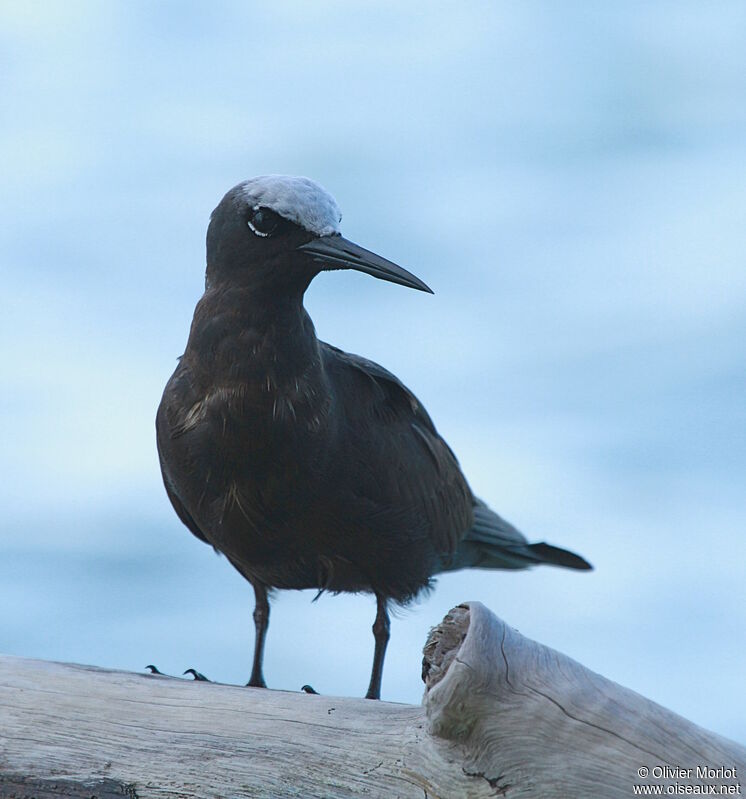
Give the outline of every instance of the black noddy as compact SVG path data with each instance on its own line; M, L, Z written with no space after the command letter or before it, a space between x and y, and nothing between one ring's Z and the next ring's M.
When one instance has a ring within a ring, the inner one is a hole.
M367 698L379 699L384 657L389 637L388 603L406 603L431 585L434 574L463 568L518 569L544 564L584 570L592 567L580 556L544 543L530 544L523 535L473 495L454 455L417 398L397 377L373 362L320 341L302 302L313 277L325 270L351 269L429 293L427 284L403 268L341 237L338 204L322 187L307 178L273 175L254 178L231 188L212 214L207 232L206 290L196 307L186 349L166 387L157 414L157 443L165 488L176 513L193 534L222 553L255 589L255 647L249 686L265 686L262 663L269 618L269 590L311 588L332 592L371 592L377 599L374 658Z

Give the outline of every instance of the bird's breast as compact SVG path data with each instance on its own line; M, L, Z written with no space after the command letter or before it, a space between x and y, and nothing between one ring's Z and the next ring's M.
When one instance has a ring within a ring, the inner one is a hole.
M164 397L165 415L169 422L170 440L163 449L170 483L214 546L232 555L258 562L289 536L308 512L333 450L335 437L330 396L320 385L312 385L300 375L284 381L268 373L259 381L208 381L201 389L193 374L182 378L175 375Z
M218 448L222 458L229 457L233 450L242 461L269 449L276 458L285 447L295 449L298 442L316 439L322 431L328 428L330 420L331 400L329 395L299 379L295 379L287 383L280 383L270 375L266 375L259 381L208 385L187 403L175 408L173 430L174 437L187 436L205 439L201 444Z
M320 379L309 370L287 375L268 370L249 379L221 376L185 363L172 379L171 391L164 396L172 443L184 456L177 461L194 464L188 471L192 480L209 473L212 481L218 480L215 490L224 490L229 483L237 483L244 489L262 492L266 484L276 485L281 479L291 486L303 481L309 482L335 441L331 395Z

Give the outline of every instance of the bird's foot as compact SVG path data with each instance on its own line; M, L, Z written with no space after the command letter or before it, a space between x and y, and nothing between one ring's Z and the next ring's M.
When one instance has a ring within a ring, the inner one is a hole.
M301 687L301 691L302 691L308 694L319 695L319 691L318 693L310 684L306 684Z
M192 668L190 668L183 672L184 675L188 674L192 675L195 681L199 681L212 682L200 672ZM157 666L150 664L144 667L153 675L168 677L174 679L181 679L173 675L165 674L159 670Z
M200 672L192 668L189 668L183 672L184 675L191 674L195 681L213 682Z

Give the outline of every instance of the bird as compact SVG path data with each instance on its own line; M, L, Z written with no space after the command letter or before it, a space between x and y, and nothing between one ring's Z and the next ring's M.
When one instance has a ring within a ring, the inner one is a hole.
M179 519L197 537L223 555L253 587L255 638L249 686L266 688L263 661L270 612L269 597L275 589L316 589L319 593L363 592L375 595L374 658L366 698L380 699L384 659L390 635L389 609L406 604L432 587L435 574L461 569L524 569L541 563L587 571L592 566L581 556L545 543L529 543L522 533L473 495L456 458L417 397L396 376L378 364L319 340L303 302L305 290L320 272L347 269L424 292L433 291L414 274L341 236L341 213L335 199L317 183L305 177L264 174L230 188L211 215L206 236L205 292L196 306L185 350L166 386L156 416L157 447L165 490Z

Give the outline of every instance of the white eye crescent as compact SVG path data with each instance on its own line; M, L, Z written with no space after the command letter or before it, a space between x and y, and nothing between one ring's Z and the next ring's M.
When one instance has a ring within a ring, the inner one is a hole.
M269 237L277 230L281 223L282 217L268 208L257 205L252 208L252 213L248 219L247 224L254 234L260 237Z

